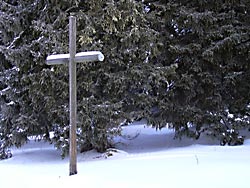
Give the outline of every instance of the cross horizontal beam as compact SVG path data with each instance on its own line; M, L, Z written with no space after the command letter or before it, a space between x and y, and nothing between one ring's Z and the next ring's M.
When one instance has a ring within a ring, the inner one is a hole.
M89 51L87 52L81 52L76 54L75 57L74 62L78 63L81 62L99 61L103 61L104 60L104 56L101 52L97 51ZM64 64L68 64L69 62L70 54L59 54L55 55L51 55L47 57L46 62L47 65L53 65Z

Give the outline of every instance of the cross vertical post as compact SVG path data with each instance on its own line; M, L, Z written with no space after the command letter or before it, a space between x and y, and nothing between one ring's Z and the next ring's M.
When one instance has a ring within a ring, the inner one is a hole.
M70 170L69 175L72 175L77 174L77 152L76 135L76 131L77 107L76 86L76 63L74 59L75 59L76 51L76 17L70 15L69 20L69 55L70 53L69 62L69 89L70 97L69 101L70 117L70 125L69 123L70 131L70 147L69 151L70 163Z
M76 74L76 63L96 61L103 61L104 59L104 55L99 51L92 51L82 52L76 53L76 17L71 14L69 18L69 54L61 54L49 55L46 59L46 64L49 65L59 65L63 64L64 65L68 64L69 70L69 102L70 118L69 126L70 130L69 134L69 146L70 144L69 153L69 158L70 156L69 165L69 175L72 175L77 174L77 138L76 134L77 126L77 97Z

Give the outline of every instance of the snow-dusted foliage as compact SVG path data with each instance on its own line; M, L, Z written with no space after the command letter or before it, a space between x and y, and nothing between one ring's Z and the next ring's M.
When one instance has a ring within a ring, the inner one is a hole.
M178 67L174 79L171 80L172 86L165 92L161 91L156 92L157 100L152 111L152 124L159 128L163 127L170 122L175 129L179 136L186 135L197 138L204 132L212 135L230 144L241 144L243 139L239 135L238 129L249 127L249 113L250 85L248 80L250 79L249 64L250 27L249 22L250 3L246 0L242 1L206 1L202 0L188 1L183 0L175 1L149 1L145 0L149 8L148 15L154 28L161 32L158 45L159 55L154 62L160 65L168 65L174 62ZM227 116L228 113L234 114L231 117ZM241 123L236 119L242 119ZM157 85L153 87L156 89Z
M242 127L249 127L250 82L249 53L250 40L249 35L249 1L214 1L198 0L192 1L180 0L176 1L154 0L137 1L133 0L91 0L87 1L75 0L66 1L24 0L0 0L0 57L1 61L0 74L1 115L0 138L2 151L7 151L11 145L22 146L30 135L37 135L42 136L62 150L63 157L68 152L68 72L67 65L49 66L45 64L46 56L53 54L63 54L68 53L68 16L73 12L77 18L77 52L86 51L101 51L105 56L104 62L93 62L78 65L77 75L78 83L78 148L83 151L92 148L103 151L110 146L110 136L119 133L119 125L123 122L129 122L146 117L149 124L159 129L166 126L172 127L176 130L177 136L186 135L197 138L204 132L215 136L224 142L237 144L242 142L238 129ZM48 136L50 132L54 132L53 137Z

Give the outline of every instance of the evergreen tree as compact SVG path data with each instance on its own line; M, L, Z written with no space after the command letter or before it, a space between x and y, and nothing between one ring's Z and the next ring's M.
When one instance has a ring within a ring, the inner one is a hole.
M167 97L164 96L164 100L156 100L160 103L155 107L157 113L152 113L152 121L159 129L167 123L171 123L179 135L184 134L198 138L201 132L206 132L214 135L223 141L225 140L230 144L238 144L242 143L242 137L237 136L237 130L243 127L249 126L249 81L249 47L250 43L249 28L249 1L205 1L151 1L147 5L149 8L148 16L153 18L157 17L158 24L154 23L156 29L162 33L162 38L164 49L161 47L161 58L166 63L176 62L178 66L176 78L171 83L171 89ZM239 118L245 119L239 122Z
M73 11L77 18L77 51L101 50L105 56L105 61L77 65L78 94L78 120L77 139L79 150L96 149L103 152L110 145L110 137L119 133L121 123L146 118L149 124L159 129L167 125L172 126L176 131L177 135L188 135L197 138L203 132L215 135L222 143L237 144L243 140L238 135L237 130L242 127L249 127L249 48L250 40L249 33L249 1L245 0L237 1L185 1L146 0L142 1L128 0L93 0L85 1L79 0L63 1L34 0L30 1L0 0L0 52L1 66L0 70L1 108L0 141L0 158L6 158L11 156L7 149L12 146L21 146L27 141L29 135L38 135L52 142L61 150L63 157L68 151L68 139L69 135L68 116L68 66L50 66L45 64L46 57L51 54L68 52L68 17ZM51 140L50 132L54 132Z
M52 125L60 119L61 120L66 111L65 109L60 111L60 104L62 106L66 103L65 96L65 91L67 91L65 85L60 82L60 77L62 81L63 75L58 74L58 78L55 70L53 73L44 63L45 57L55 44L56 33L47 34L51 31L51 26L43 30L46 26L42 24L47 19L52 18L45 14L46 3L42 1L1 1L1 16L0 20L1 36L1 42L0 51L3 63L5 64L1 73L1 84L3 89L1 95L4 101L1 112L1 148L7 148L13 145L18 147L25 143L29 135L41 135L49 139L49 131L53 130ZM51 7L48 11L52 16L54 11L59 10L58 7L51 11ZM60 49L60 41L58 38L59 44L55 50ZM57 116L62 113L62 117Z
M49 132L54 132L52 140L62 151L63 156L68 152L68 75L67 66L58 66L50 67L45 64L45 59L48 54L68 52L68 17L71 12L75 12L77 17L77 47L78 51L93 50L101 50L105 55L105 63L94 62L86 64L79 64L77 73L78 85L78 145L81 150L94 148L99 151L103 151L110 146L110 136L119 133L119 124L126 120L132 120L146 116L146 112L150 111L150 98L147 92L151 92L157 76L153 71L160 72L164 78L168 75L156 66L150 66L148 58L155 53L153 49L159 33L150 28L150 24L145 18L146 12L142 3L134 1L123 0L119 1L90 1L86 2L80 1L7 1L2 0L0 25L2 30L0 52L7 65L1 72L2 96L5 102L2 106L1 139L1 148L5 149L13 145L20 146L26 142L29 135L41 135L50 141ZM169 73L173 68L165 68Z

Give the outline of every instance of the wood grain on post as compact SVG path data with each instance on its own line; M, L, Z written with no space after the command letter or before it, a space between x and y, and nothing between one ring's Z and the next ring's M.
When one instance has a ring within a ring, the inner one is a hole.
M74 61L76 52L76 17L70 15L69 20L69 52L70 56L69 61L69 86L70 98L69 102L70 112L70 148L69 152L70 162L70 170L69 174L72 175L77 174L77 155L76 134L76 123L77 113L76 88L76 62Z
M69 164L69 175L72 175L77 174L77 139L76 135L77 123L76 125L77 119L77 99L76 95L77 91L76 80L76 63L94 61L102 61L104 60L104 56L101 52L97 51L94 51L80 52L76 54L76 17L72 15L69 18L69 54L63 54L51 55L46 58L46 64L48 65L52 65L69 64L69 94L70 92L69 100L70 120L69 124L70 130L70 136L69 140L70 144L69 155L70 159Z

